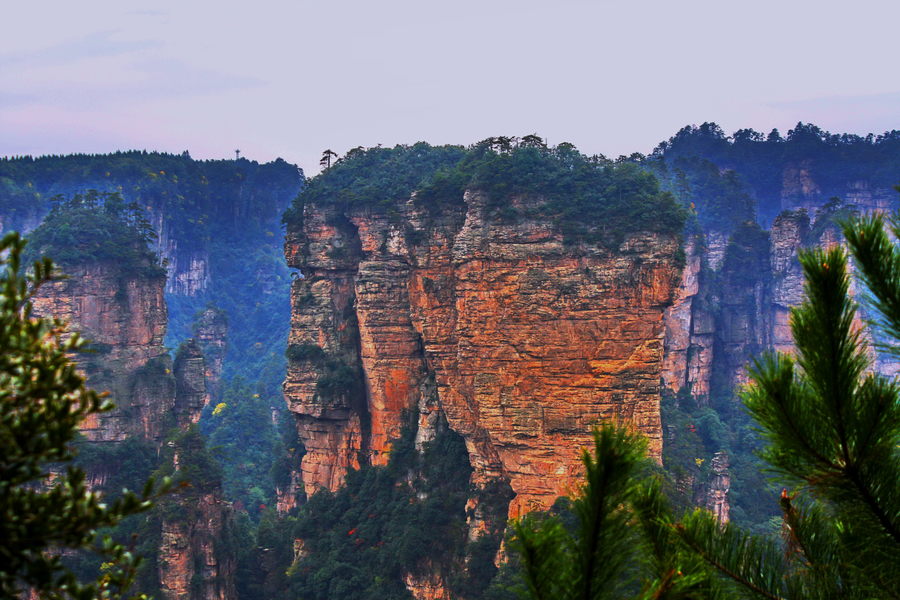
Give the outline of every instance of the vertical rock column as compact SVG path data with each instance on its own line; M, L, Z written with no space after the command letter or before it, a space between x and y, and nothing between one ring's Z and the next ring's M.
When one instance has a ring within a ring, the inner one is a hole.
M288 342L288 366L284 389L289 409L294 415L305 452L301 465L303 483L308 496L322 487L336 490L348 468L357 468L368 459L365 445L369 423L361 375L358 322L355 310L355 289L360 250L355 227L341 214L327 210L320 212L307 211L302 231L289 231L285 247L289 267L301 269L304 277L294 280L291 291L291 330Z
M798 251L804 244L809 234L809 219L805 211L782 212L772 224L770 238L771 242L772 288L771 341L773 350L792 353L794 345L789 323L790 308L801 303L804 297L803 287L804 283L803 273L797 258Z
M200 315L193 325L194 336L201 349L204 358L206 371L205 375L207 392L209 396L208 402L217 402L221 400L222 394L221 378L224 360L227 349L228 324L225 312L215 307L207 307Z
M228 523L233 517L232 506L223 499L220 480L208 481L209 474L195 468L199 480L189 481L190 486L163 500L160 523L161 541L157 563L161 594L164 600L234 600L237 596L234 581L236 565L228 533ZM206 370L202 353L196 340L190 338L179 347L174 364L174 374L176 393L175 416L178 426L184 433L173 442L168 443L174 447L173 465L176 472L187 462L197 460L193 457L206 455L205 445L202 437L191 427L197 423L208 398L205 385ZM198 462L205 467L205 459Z
M206 372L204 356L197 341L192 338L183 343L178 349L174 363L174 369L176 388L175 411L178 427L184 430L199 421L202 409L207 405L209 399L206 388L205 381Z

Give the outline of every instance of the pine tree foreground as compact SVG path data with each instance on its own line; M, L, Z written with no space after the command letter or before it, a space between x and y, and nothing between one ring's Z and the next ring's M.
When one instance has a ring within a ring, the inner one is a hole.
M140 494L125 492L109 505L85 486L85 472L71 466L62 470L74 457L71 445L77 436L79 423L87 416L112 409L112 404L87 387L66 353L79 350L85 343L77 334L68 334L60 320L33 317L31 300L37 288L53 279L53 265L48 258L34 264L33 273L21 275L21 258L26 243L14 231L0 239L0 599L22 598L29 590L39 598L88 600L126 597L140 559L120 543L98 535L98 529L113 526L126 516L147 510L168 484L155 488L151 479ZM94 582L82 583L61 564L60 552L72 550L92 550L104 556L104 573Z
M762 456L793 492L781 494L782 540L750 535L733 524L720 525L712 513L699 509L679 519L674 518L657 479L647 473L643 442L636 436L609 425L596 432L594 455L584 454L587 481L573 506L579 528L574 536L554 517L528 516L513 525L512 549L520 556L528 597L540 600L627 598L761 598L778 599L899 598L900 592L900 386L897 381L870 372L871 361L848 292L847 257L841 248L809 250L799 257L806 277L806 301L790 314L797 355L770 355L755 363L743 400L769 445ZM843 224L844 233L885 335L895 343L883 350L900 354L900 253L888 233L900 240L900 222L875 215Z

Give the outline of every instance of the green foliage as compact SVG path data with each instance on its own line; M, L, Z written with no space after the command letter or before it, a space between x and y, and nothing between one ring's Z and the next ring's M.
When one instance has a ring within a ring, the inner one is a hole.
M893 567L900 563L900 389L896 382L867 371L870 363L859 329L854 325L855 307L849 298L845 256L841 249L807 251L801 257L808 301L791 312L791 325L797 350L797 358L782 355L761 360L753 371L754 386L744 395L748 410L760 424L770 444L762 456L799 491L803 508L826 515L828 528L822 533L838 540L839 546L833 549L848 567L848 578L839 588L881 597L892 597L900 587L900 575ZM866 280L876 299L875 307L887 322L899 318L891 303L898 293L895 265L900 264L900 253L884 232L880 216L845 227L845 234ZM815 557L807 555L801 546L806 540L800 536L799 558L816 566ZM792 534L801 535L802 530L792 529ZM785 500L792 508L791 496Z
M77 333L63 339L64 325L56 320L34 318L30 302L37 287L51 280L53 265L48 258L34 264L33 273L22 277L21 259L25 244L16 233L9 233L0 242L3 272L0 282L0 440L0 540L0 595L6 598L18 597L29 587L45 598L113 598L125 596L141 560L130 551L107 536L98 540L97 528L114 526L126 516L148 510L157 494L152 481L141 482L142 493L126 492L108 503L86 488L84 470L70 464L63 471L61 466L72 462L79 423L87 416L110 410L113 406L88 388L65 353L79 350L84 345ZM103 555L111 566L94 582L82 583L61 564L60 552L67 549L93 549ZM48 472L52 462L56 464L53 476Z
M601 242L611 247L617 247L629 232L644 231L680 234L685 217L670 194L661 191L654 176L632 162L613 162L598 156L586 157L569 144L561 144L554 148L520 145L507 151L497 151L482 143L471 148L465 157L451 169L436 173L433 182L424 187L417 196L426 205L462 199L464 189L478 190L488 195L491 207L500 218L515 219L526 217L551 220L559 226L567 241ZM522 208L515 205L515 199L538 200L537 207Z
M466 188L487 194L493 216L507 220L527 218L548 219L557 224L568 242L586 241L618 246L629 232L642 231L680 234L685 216L670 194L661 191L655 177L632 162L613 162L597 156L588 157L580 153L570 144L561 144L554 148L510 138L491 138L465 149L457 146L433 147L426 144L358 150L310 181L285 216L285 222L296 228L302 220L303 205L310 204L335 206L341 210L364 208L382 212L395 210L415 192L415 200L434 214L447 206L461 205ZM527 206L516 203L517 198L530 200Z
M453 164L464 155L464 148L457 146L434 146L421 142L410 146L399 145L389 149L378 147L352 151L327 169L320 175L307 181L305 187L284 216L284 221L290 225L300 224L302 217L302 207L306 204L334 204L340 207L351 208L365 207L380 210L392 207L398 202L409 199L411 193L421 185L424 179L442 167Z
M335 398L342 395L358 396L363 393L361 389L362 381L362 375L358 366L349 364L341 358L328 358L323 361L322 371L316 381L316 393L325 398Z
M690 208L698 223L705 229L729 232L741 223L755 220L756 202L750 194L750 190L739 175L733 170L722 171L717 165L708 160L693 156L679 156L669 161L648 161L647 165L671 189L683 206Z
M12 217L11 228L23 228L23 219L43 216L50 207L50 199L56 195L70 196L91 189L107 192L118 192L130 202L135 202L145 208L164 213L163 229L187 248L204 247L220 229L238 225L250 230L266 226L266 222L275 223L292 195L299 190L302 175L296 167L278 159L270 163L260 164L246 159L197 161L186 153L179 155L154 152L129 151L100 155L79 154L59 156L0 158L0 211Z
M222 482L222 467L207 448L205 441L197 425L192 425L185 431L174 430L166 443L158 474L169 477L179 489L179 493L168 498L160 504L170 518L178 517L187 520L185 511L181 510L189 505L184 499L220 490ZM174 460L177 455L177 470Z
M82 438L77 440L73 446L75 453L74 464L87 473L104 473L103 493L105 498L118 495L124 489L140 489L157 468L157 450L151 443L137 438L131 438L121 442L112 443L106 442L91 442Z
M315 344L289 344L285 354L289 360L300 361L305 361L320 362L324 360L326 355L323 349L319 346Z
M76 194L66 201L60 195L53 199L53 207L40 226L30 234L26 260L34 260L41 256L51 256L63 266L101 261L114 261L123 271L144 273L150 276L163 276L165 271L157 262L156 256L146 246L157 237L139 205L132 203L127 204L118 192L103 193L91 190L82 194Z
M462 438L445 427L420 455L413 446L414 430L411 426L392 446L389 464L384 467L366 467L348 474L345 485L335 493L319 490L300 511L294 535L303 541L305 556L292 566L290 572L292 596L312 600L345 598L372 599L411 598L402 581L404 573L426 573L461 565L466 541L465 506L471 469Z
M100 493L106 502L119 498L126 489L139 489L157 470L159 460L156 447L146 441L133 437L122 442L92 442L79 437L73 446L76 456L73 464L84 471L92 481L92 491ZM135 588L144 594L157 594L156 559L159 547L160 532L149 527L148 523L155 522L155 511L159 507L159 502L150 512L126 517L114 527L104 529L102 534L132 549L132 553L143 558L136 571ZM62 563L81 580L96 579L103 569L103 556L91 551L66 552Z
M212 413L200 426L207 437L207 445L212 456L221 464L223 473L223 487L227 498L234 502L237 510L247 510L253 519L257 519L261 511L274 504L274 483L270 472L274 460L281 452L278 434L272 422L272 413L269 399L256 392L252 386L238 376L227 385L223 395L224 409Z
M878 136L872 135L832 134L811 124L800 123L783 138L776 130L766 136L752 130L739 130L728 138L716 123L705 123L699 126L686 126L669 140L660 144L650 157L650 162L661 160L671 167L683 159L708 161L720 169L735 171L757 203L761 222L769 222L782 210L781 196L786 170L803 168L816 183L822 200L845 194L847 182L866 181L874 188L889 188L895 184L900 167L900 131L890 131Z
M765 272L768 268L769 234L754 221L746 221L736 226L728 242L722 271L731 281L725 282L727 286L745 285L749 282L754 282L759 279L759 274Z

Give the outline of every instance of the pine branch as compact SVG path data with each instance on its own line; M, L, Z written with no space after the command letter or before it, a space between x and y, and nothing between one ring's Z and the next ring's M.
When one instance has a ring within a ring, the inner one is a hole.
M641 532L645 549L642 554L646 556L655 577L645 585L640 600L671 600L693 598L712 600L720 597L720 591L708 566L691 553L686 553L676 534L670 506L661 489L661 482L655 477L638 489L633 497L632 503L638 526Z
M565 590L569 570L568 566L572 561L571 553L567 551L571 546L571 540L558 519L552 518L540 519L534 515L528 515L512 523L514 535L510 543L511 549L519 554L521 560L523 577L532 600L564 600L571 597Z
M605 425L594 433L594 458L586 450L583 454L587 483L583 495L574 502L573 508L579 519L579 535L576 547L581 566L578 597L587 600L611 596L621 582L621 576L633 550L633 532L629 526L626 506L633 494L640 470L646 460L646 442L642 437L611 425Z
M859 269L860 277L868 290L870 300L882 317L881 324L894 339L900 339L900 254L886 232L884 216L878 214L842 222L843 232ZM900 224L895 217L891 222L891 227L895 237L900 233Z
M675 528L681 540L699 556L722 575L758 596L772 600L782 600L786 598L781 582L785 581L787 573L783 562L779 557L779 550L771 541L749 535L731 524L720 525L712 513L698 509L678 523Z

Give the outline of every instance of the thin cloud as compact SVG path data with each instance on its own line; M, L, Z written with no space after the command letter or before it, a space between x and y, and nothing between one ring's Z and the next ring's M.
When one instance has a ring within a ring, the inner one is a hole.
M38 99L37 95L32 94L16 93L0 91L0 108L6 108L22 106L36 103Z
M92 77L79 82L77 72L92 73L91 60L80 70L68 69L66 76L56 79L46 78L42 81L33 83L21 82L18 90L0 91L0 108L19 108L31 106L59 107L79 111L89 111L116 106L139 105L153 100L174 98L181 99L190 97L217 94L263 86L266 82L255 77L224 73L217 70L192 65L178 59L168 58L136 58L126 57L118 64L121 70L128 73L128 78L113 76L108 80Z
M115 30L108 30L93 33L76 40L65 42L30 52L9 54L0 56L0 68L25 67L44 67L63 66L87 59L114 57L140 52L161 47L163 42L151 40L117 40L113 38L119 32Z

